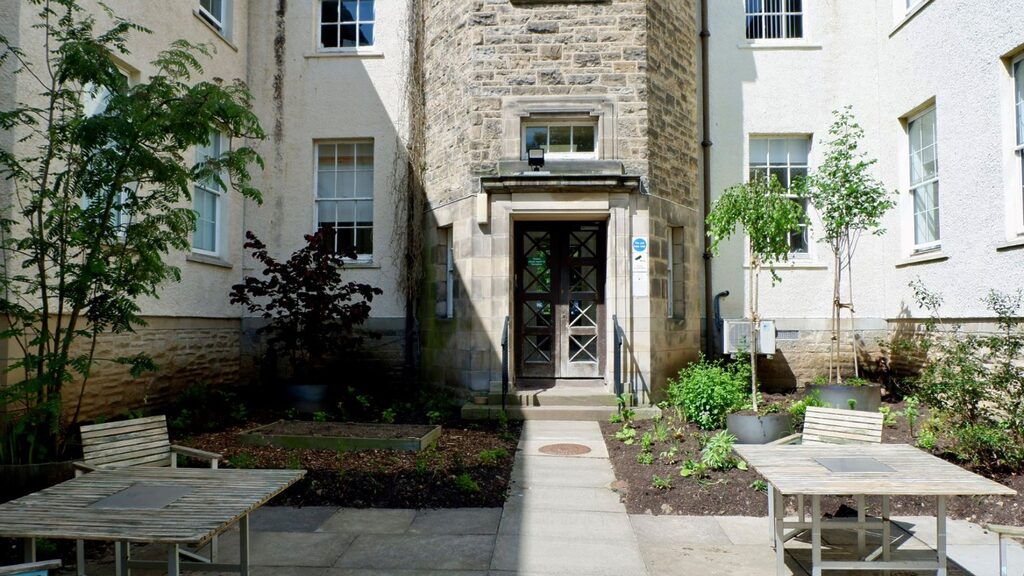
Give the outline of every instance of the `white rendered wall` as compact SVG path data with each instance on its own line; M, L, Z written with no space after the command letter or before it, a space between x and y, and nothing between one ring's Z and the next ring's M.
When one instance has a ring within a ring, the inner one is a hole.
M884 327L884 320L904 316L920 316L906 283L920 275L929 288L945 294L945 315L961 317L987 316L980 299L991 287L1006 291L1024 286L1024 250L996 251L1021 231L1008 225L1008 197L1021 187L1013 170L1010 77L1005 57L1024 47L1024 0L994 3L965 0L928 0L904 23L903 0L842 1L836 0L805 0L804 40L749 43L744 37L743 1L710 1L711 46L712 194L716 199L726 187L747 179L747 145L751 135L812 135L811 170L821 161L832 110L850 104L866 133L863 150L879 160L875 174L891 189L899 191L900 206L886 217L884 237L862 239L854 261L856 312L864 329ZM944 261L910 264L912 227L908 187L907 137L903 118L933 98L938 106L941 236ZM823 329L830 313L832 275L829 249L815 238L816 222L812 213L811 259L782 266L782 283L773 288L766 274L761 284L761 315L779 320L779 329ZM722 317L734 318L746 315L747 284L741 235L723 246L721 255L713 261L713 293L729 289L732 295L722 301Z

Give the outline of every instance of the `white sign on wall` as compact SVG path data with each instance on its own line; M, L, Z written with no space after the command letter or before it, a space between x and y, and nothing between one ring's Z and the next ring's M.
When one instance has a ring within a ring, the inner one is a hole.
M638 237L632 238L631 251L632 291L634 297L644 297L649 296L649 245L647 237Z

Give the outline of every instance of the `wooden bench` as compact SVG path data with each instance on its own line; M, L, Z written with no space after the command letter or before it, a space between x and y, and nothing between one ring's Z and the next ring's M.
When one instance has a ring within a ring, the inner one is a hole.
M9 566L0 566L0 576L47 576L51 569L59 569L62 564L60 560L49 560L47 561L29 562L27 563Z
M997 534L999 539L999 558L1000 576L1008 576L1007 555L1007 538L1024 538L1024 527L1011 526L985 523L983 527L988 530Z
M806 445L863 444L880 444L884 417L880 412L873 412L817 407L812 406L806 409L803 431L769 443L773 445L801 444ZM864 496L855 495L858 511L858 522L862 527L866 522ZM801 523L805 521L806 515L803 496L797 496L797 512ZM768 495L769 519L774 517L774 489L769 485ZM866 543L866 535L863 528L858 528L858 550L864 551ZM774 547L775 543L775 524L770 521L770 534ZM803 531L798 530L785 536L786 541Z
M221 455L214 453L170 444L165 415L159 415L116 422L82 426L80 431L83 451L83 460L74 462L76 476L103 468L119 468L137 466L160 466L176 468L179 455L209 461L211 469L217 469ZM85 576L84 540L77 542L77 554L78 576ZM210 561L216 560L217 542L216 536L211 543ZM195 553L182 551L185 556L198 557Z
M770 443L774 445L795 443L806 444L881 444L883 417L882 413L818 407L808 407L806 411L803 432L791 435Z

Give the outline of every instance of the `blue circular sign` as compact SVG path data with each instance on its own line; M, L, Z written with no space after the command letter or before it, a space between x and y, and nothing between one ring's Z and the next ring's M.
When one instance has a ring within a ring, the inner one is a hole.
M641 238L636 238L633 242L633 248L635 252L644 252L647 247L647 243L645 239Z

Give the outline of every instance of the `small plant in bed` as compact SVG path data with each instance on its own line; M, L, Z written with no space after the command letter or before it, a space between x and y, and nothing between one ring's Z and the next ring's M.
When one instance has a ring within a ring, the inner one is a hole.
M676 378L668 380L668 392L669 400L672 405L681 407L686 419L697 424L701 429L710 430L723 428L727 414L736 411L747 403L747 381L749 377L749 367L742 363L725 364L718 361L710 361L702 357L697 361L680 370Z

